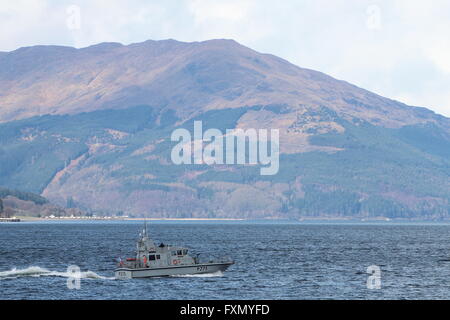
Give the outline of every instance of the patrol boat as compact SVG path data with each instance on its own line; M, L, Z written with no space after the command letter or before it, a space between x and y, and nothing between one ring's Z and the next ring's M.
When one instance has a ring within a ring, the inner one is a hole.
M119 259L118 265L115 274L116 279L121 279L142 278L197 274L214 273L220 271L224 271L231 265L235 262L228 259L220 259L205 261L202 262L199 254L194 257L189 256L187 248L168 245L163 244L155 245L152 239L148 237L146 222L144 228L137 243L136 258L128 258L125 260Z

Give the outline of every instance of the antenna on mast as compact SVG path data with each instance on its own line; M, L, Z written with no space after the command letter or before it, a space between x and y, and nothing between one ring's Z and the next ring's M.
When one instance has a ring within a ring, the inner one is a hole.
M147 229L147 219L145 215L144 220L144 232L145 236L148 236Z

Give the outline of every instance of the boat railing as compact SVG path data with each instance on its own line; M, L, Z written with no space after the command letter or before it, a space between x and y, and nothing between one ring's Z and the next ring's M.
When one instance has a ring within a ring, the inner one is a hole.
M118 261L117 266L123 268L139 268L144 266L144 264L143 262L133 258L129 258L127 259Z

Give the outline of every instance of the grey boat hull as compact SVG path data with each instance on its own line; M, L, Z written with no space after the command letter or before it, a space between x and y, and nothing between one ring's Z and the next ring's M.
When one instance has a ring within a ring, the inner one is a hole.
M190 265L182 265L165 267L157 268L119 268L115 270L115 275L116 279L148 278L155 277L175 276L180 275L185 275L206 274L215 273L220 271L224 271L231 265L235 262L225 262L221 263L209 263Z

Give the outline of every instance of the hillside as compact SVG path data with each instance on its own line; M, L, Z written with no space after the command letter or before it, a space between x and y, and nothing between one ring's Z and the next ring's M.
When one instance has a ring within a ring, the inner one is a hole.
M0 187L0 218L10 218L15 216L40 217L46 217L53 216L57 217L64 216L85 216L85 213L75 208L62 208L52 204L46 199L36 194Z
M52 46L22 48L0 56L0 181L3 186L39 193L57 204L104 211L113 214L120 211L157 217L229 217L372 216L441 218L448 217L450 209L450 120L425 108L412 107L377 95L319 72L298 67L272 55L258 53L231 40L215 40L192 43L165 40L126 45L106 43L81 49ZM170 152L175 143L170 141L171 132L178 127L192 128L194 120L202 120L205 128L280 128L280 171L275 176L260 176L258 166L196 165L177 166L171 163Z

